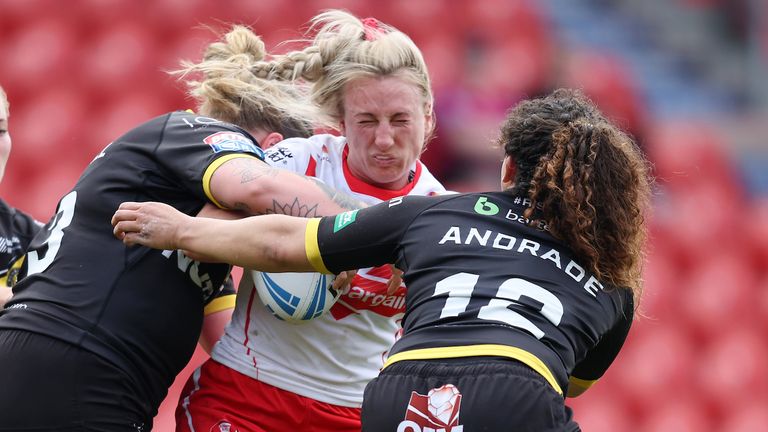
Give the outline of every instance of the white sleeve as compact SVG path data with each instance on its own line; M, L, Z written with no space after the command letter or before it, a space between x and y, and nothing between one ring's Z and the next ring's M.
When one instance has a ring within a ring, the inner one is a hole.
M301 174L306 174L311 158L311 148L309 140L300 138L290 138L279 143L265 151L265 156L264 160L271 166L277 168L286 169Z

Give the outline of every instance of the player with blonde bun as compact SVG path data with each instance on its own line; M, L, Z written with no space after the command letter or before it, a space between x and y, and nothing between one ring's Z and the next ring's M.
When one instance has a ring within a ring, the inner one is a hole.
M222 427L243 431L360 431L360 408L365 385L377 375L400 331L405 302L405 288L401 286L391 294L387 289L390 266L360 269L349 289L326 314L299 326L278 320L260 303L248 271L240 284L233 320L212 353L212 358L195 371L183 391L176 411L177 431L207 431ZM418 159L434 129L433 97L425 62L417 46L403 33L373 18L360 19L341 10L323 12L312 19L308 47L251 64L248 71L259 78L302 85L308 82L310 98L322 115L318 122L338 128L342 136L325 134L284 140L266 151L265 160L270 165L318 178L327 185L370 204L406 195L433 195L446 191ZM199 64L197 69L212 70L221 64ZM242 33L243 38L259 39L256 35Z

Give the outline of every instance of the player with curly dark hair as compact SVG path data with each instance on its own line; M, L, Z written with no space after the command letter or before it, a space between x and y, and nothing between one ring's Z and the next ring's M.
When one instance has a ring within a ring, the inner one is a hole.
M125 242L165 249L178 247L238 265L270 271L322 271L327 273L392 262L403 271L408 288L403 337L396 342L380 375L366 386L362 415L364 432L437 429L544 431L579 431L564 398L579 395L604 374L619 352L630 329L642 283L640 274L652 182L645 157L633 140L610 122L578 91L560 89L547 97L524 101L509 112L499 141L505 151L501 180L503 191L432 197L400 197L366 209L350 211L334 217L303 219L275 215L232 221L197 220L158 203L124 203L113 218L115 234Z

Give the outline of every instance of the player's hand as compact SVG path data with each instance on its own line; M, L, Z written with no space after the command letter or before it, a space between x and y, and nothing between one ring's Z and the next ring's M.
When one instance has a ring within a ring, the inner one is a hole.
M166 204L155 202L146 202L142 203L132 202L123 202L112 218L113 234L127 245L141 245L163 250L177 249L179 230L190 222L192 218L180 212L174 208Z
M389 266L392 272L392 276L390 278L387 283L387 295L392 295L401 287L402 283L402 278L403 272L395 267L394 265L390 264Z
M357 270L347 270L349 271L344 271L338 274L335 278L332 285L333 288L340 291L342 296L349 291L351 282L357 273Z

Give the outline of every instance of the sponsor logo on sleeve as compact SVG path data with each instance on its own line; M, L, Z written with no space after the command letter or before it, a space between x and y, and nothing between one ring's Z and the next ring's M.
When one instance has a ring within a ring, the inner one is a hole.
M353 210L339 214L335 217L334 226L334 234L354 222L357 214L359 210Z
M253 141L242 134L237 132L220 131L206 137L203 141L211 147L214 153L226 151L243 152L255 154L262 159L264 153Z
M289 149L282 147L273 147L266 152L265 153L265 157L273 163L277 163L282 161L285 165L287 159L293 158L293 153Z
M438 388L431 389L426 396L412 391L404 420L398 425L397 432L422 432L429 431L452 432L463 432L463 425L459 425L459 415L462 396L458 389L452 384L446 384Z

